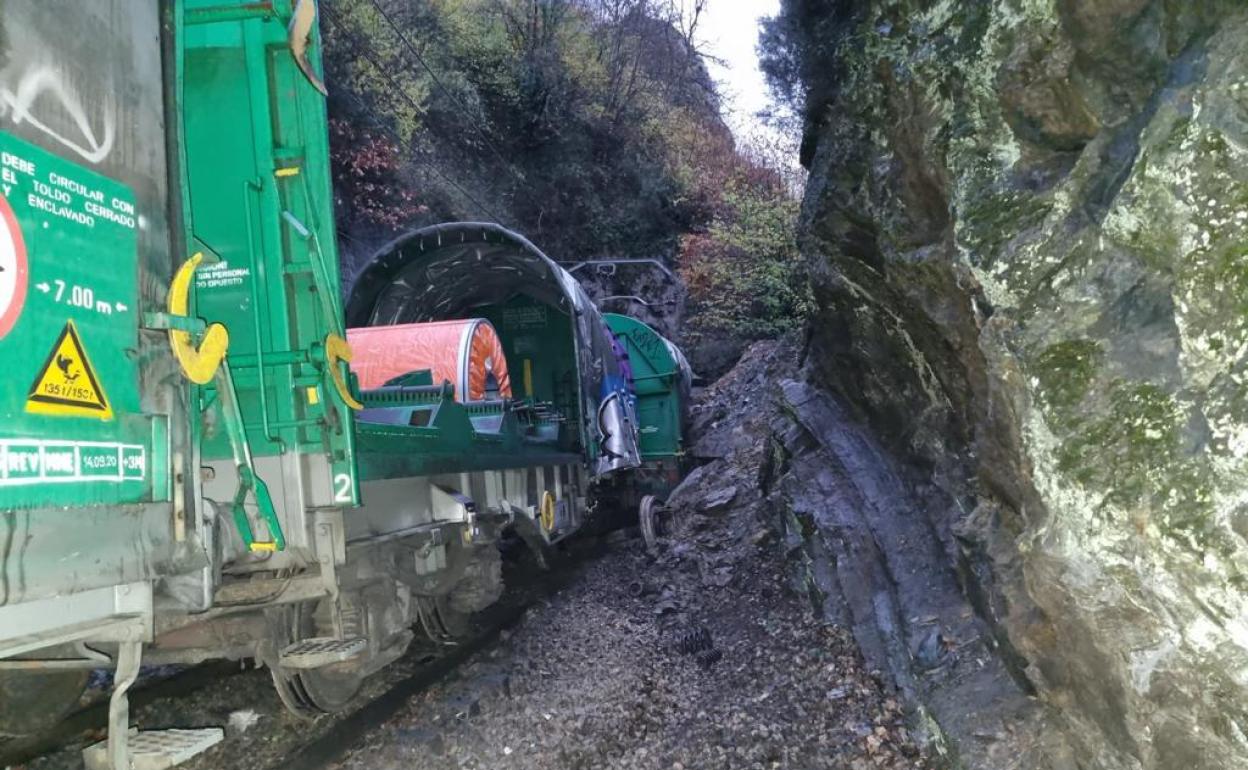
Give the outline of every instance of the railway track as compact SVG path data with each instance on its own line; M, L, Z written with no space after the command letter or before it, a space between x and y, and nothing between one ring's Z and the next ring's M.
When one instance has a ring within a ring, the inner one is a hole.
M106 729L109 704L105 693L71 714L47 732L24 738L0 738L0 768L20 767L30 762L85 741L92 735ZM131 702L139 709L160 699L178 695L186 696L218 683L224 678L240 673L239 665L233 663L216 661L193 666L173 675L143 683L132 691Z
M192 770L228 767L255 770L312 770L329 766L343 757L364 735L399 711L412 697L453 675L461 665L497 642L501 634L521 620L531 606L569 584L586 560L602 552L601 537L575 543L544 572L527 558L507 565L509 589L500 601L474 618L474 633L454 646L415 642L401 660L372 676L353 705L343 712L309 722L283 712L264 669L242 669L236 663L216 662L202 664L136 689L131 696L136 721L144 728L200 726L228 722L231 713L251 711L259 716L258 724L244 731L228 730L223 744L181 767ZM80 750L102 737L107 724L108 702L103 700L78 710L47 733L0 744L0 767L27 770L76 770L81 767Z
M367 732L385 721L401 709L410 698L447 677L474 655L490 647L504 630L512 626L524 616L531 603L504 608L487 630L456 646L447 648L444 654L432 657L412 674L399 681L382 695L372 700L336 723L327 731L276 763L269 766L269 770L309 770L328 766L342 758Z

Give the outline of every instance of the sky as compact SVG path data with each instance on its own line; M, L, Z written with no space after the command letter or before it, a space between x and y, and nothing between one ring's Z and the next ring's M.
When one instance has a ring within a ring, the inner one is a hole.
M726 120L738 138L743 138L756 131L764 130L755 117L756 113L768 106L770 99L764 78L759 69L756 48L759 19L779 13L780 0L710 0L696 37L707 53L723 61L708 63L712 75L719 85L724 104Z

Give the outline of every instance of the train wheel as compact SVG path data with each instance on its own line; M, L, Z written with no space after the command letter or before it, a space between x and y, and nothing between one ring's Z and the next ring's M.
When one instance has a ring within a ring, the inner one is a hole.
M442 624L448 631L454 639L461 640L470 636L472 631L471 613L456 608L451 597L439 597L436 601L437 609Z
M639 509L639 524L642 535L647 548L652 550L657 547L659 535L663 532L660 516L664 511L663 502L653 495L645 495L641 501Z
M0 670L0 736L21 737L38 733L55 725L77 705L87 686L89 674L86 670L38 671Z
M274 664L270 669L271 676L276 692L286 709L297 716L309 720L317 718L322 712L314 706L311 700L304 691L297 673L282 669Z
M455 608L448 596L434 597L415 596L421 626L430 640L436 643L453 645L471 634L471 614Z
M552 570L558 561L559 555L555 548L549 543L543 535L539 524L525 516L517 516L513 529L514 534L520 538L527 546L537 568L545 573Z
M351 660L314 669L289 669L276 665L270 666L272 678L280 699L292 713L307 719L314 719L324 714L338 712L345 708L360 689L364 678L358 661ZM280 650L294 642L319 636L318 629L327 629L328 599L318 603L306 603L283 608L284 617L279 620L283 633L277 640Z
M303 671L297 674L303 693L303 697L320 713L335 713L341 711L359 691L364 678L357 673L358 666L350 663L340 663L320 668Z

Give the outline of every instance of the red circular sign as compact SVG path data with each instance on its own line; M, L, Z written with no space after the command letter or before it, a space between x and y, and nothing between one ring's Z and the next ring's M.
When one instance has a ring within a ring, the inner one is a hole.
M26 298L29 275L27 254L22 233L12 209L4 197L0 195L0 338L4 337L13 327L21 313Z

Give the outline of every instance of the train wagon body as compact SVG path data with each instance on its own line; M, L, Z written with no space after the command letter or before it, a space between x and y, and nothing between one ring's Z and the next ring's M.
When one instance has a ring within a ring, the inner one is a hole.
M0 659L0 733L27 732L62 714L82 692L88 671L69 669L33 673L12 661L13 656L51 660L93 656L86 644L133 645L152 638L157 582L164 576L204 572L209 560L194 543L198 527L192 507L196 463L188 393L165 331L150 329L145 313L162 309L181 254L176 206L176 154L167 140L168 86L163 9L155 1L126 4L95 2L76 4L7 1L0 9L0 358L4 376L0 390Z
M620 343L627 358L632 386L634 409L638 426L640 456L643 462L675 461L683 456L683 437L693 376L689 363L678 347L642 321L622 314L606 313L603 317L610 331Z
M222 738L220 729L130 735L127 694L143 663L192 663L212 658L252 658L266 665L285 704L308 717L343 708L367 675L401 655L417 631L446 642L465 632L467 616L496 600L502 589L498 540L512 529L540 554L584 527L593 495L620 488L680 439L660 389L685 397L666 359L638 375L620 351L645 337L641 329L601 316L575 280L522 236L492 224L458 223L410 232L383 248L357 279L344 309L334 224L319 34L313 0L9 1L0 6L0 447L0 735L26 735L48 726L76 704L92 669L115 669L108 740L84 752L89 767L128 768L135 740L155 755L186 757ZM352 369L351 327L423 350L386 359L386 345L360 346L360 370L386 372L362 384ZM637 425L666 414L660 438ZM424 323L458 330L415 338Z
M603 480L599 489L601 499L608 502L596 525L607 528L637 521L648 545L654 546L664 526L670 524L663 515L665 500L680 482L686 466L683 438L688 416L688 407L693 376L689 363L678 347L642 321L620 314L606 313L603 319L627 374L633 414L637 425L640 465L626 475Z

